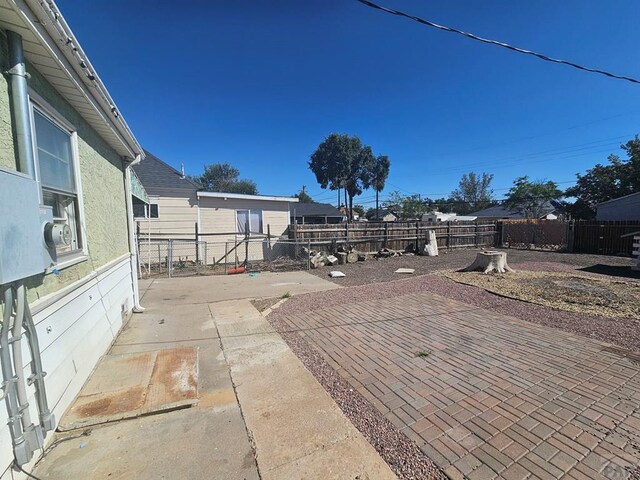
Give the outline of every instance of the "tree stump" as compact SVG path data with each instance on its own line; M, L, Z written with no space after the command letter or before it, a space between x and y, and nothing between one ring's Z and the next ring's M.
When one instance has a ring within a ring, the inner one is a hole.
M358 256L357 252L352 251L347 254L346 259L347 263L356 263L358 260Z
M495 271L495 272L500 273L512 272L514 270L507 265L507 252L491 251L478 252L474 262L468 267L462 270L466 272L475 271L481 271L485 274Z

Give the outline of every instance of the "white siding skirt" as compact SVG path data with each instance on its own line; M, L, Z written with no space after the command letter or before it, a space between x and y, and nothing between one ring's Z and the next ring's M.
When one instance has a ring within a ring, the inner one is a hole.
M44 369L47 373L45 379L49 406L58 421L75 398L101 358L111 345L133 308L133 291L130 256L126 255L62 291L44 299L35 305L34 321L37 329ZM1 401L0 418L0 471L4 471L0 479L21 478L18 473L12 477L9 468L13 460L11 438L8 430L6 409ZM25 378L30 374L29 349L23 337L23 356L25 360ZM33 387L27 387L31 397L29 401L33 420L38 418ZM45 441L50 442L53 436L50 431ZM25 470L31 470L25 465Z

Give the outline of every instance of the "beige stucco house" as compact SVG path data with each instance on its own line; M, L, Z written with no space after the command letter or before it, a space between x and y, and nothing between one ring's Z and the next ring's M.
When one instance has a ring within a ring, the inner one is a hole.
M0 189L5 197L0 203L1 241L0 282L5 301L1 301L4 325L9 317L15 325L20 309L14 310L7 300L20 302L26 287L26 297L39 342L48 407L54 415L42 421L38 394L26 377L32 374L27 365L35 363L26 337L22 333L23 367L7 365L3 357L3 375L15 368L16 382L25 385L32 425L24 425L25 414L8 423L10 407L3 400L0 412L0 478L24 478L9 469L16 454L27 470L42 452L36 432L44 433L52 429L70 404L137 304L137 285L134 235L130 188L130 166L144 157L144 153L86 55L53 1L21 0L0 0L0 66L5 75L0 76ZM35 235L21 236L31 218L39 219L43 219L44 230L36 223ZM16 185L24 195L19 202L12 202ZM4 394L15 394L14 386L8 385ZM12 275L22 268L27 276Z

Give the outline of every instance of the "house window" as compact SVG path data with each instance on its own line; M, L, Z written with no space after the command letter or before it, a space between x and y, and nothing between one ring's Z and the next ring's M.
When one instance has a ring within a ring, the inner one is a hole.
M249 228L249 233L263 233L263 229L262 210L254 210L236 210L237 222L237 231L242 234L246 234L247 225Z
M142 204L134 204L133 206L134 218L159 218L158 204L148 204L150 205Z
M68 225L71 232L70 244L56 247L57 256L62 256L76 253L82 250L81 222L75 165L74 150L74 133L63 125L64 121L59 121L33 105L34 146L37 177L41 187L43 204L52 207L54 222Z

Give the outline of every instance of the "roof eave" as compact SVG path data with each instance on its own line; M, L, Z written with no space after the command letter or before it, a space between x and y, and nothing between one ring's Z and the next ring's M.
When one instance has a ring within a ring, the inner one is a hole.
M231 199L258 200L263 201L272 201L292 203L298 203L298 198L292 197L272 196L258 195L240 194L232 193L216 192L212 192L198 191L196 195L199 197L218 198Z
M71 30L53 0L42 2L38 0L8 0L8 4L18 15L27 28L34 34L51 58L74 85L75 89L80 92L88 104L113 133L119 144L110 144L113 148L129 161L134 161L137 157L144 158L144 152L125 120L118 110L115 103Z

